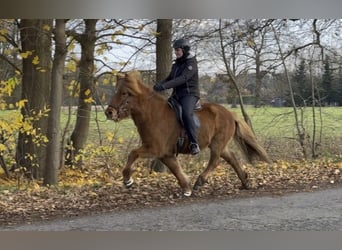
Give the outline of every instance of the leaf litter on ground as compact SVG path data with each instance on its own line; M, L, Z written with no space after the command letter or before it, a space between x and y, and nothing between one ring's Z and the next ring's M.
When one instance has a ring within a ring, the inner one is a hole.
M18 177L7 178L1 173L0 180L0 225L7 226L23 223L29 223L57 218L67 218L78 216L96 214L107 212L175 205L196 202L206 202L217 199L228 199L268 195L282 195L287 193L313 191L320 189L342 186L342 162L338 160L320 160L311 161L294 161L290 162L279 160L272 164L258 163L253 166L249 164L242 165L248 174L252 189L246 190L240 189L241 184L234 171L226 164L222 162L210 177L207 184L198 191L194 191L192 197L183 197L175 177L170 172L158 173L151 171L145 162L139 162L133 175L135 182L132 188L126 189L122 184L121 167L117 166L110 169L94 164L82 168L66 167L60 173L58 186L45 187L40 181L22 181L18 188ZM188 159L189 163L184 169L193 183L205 165Z

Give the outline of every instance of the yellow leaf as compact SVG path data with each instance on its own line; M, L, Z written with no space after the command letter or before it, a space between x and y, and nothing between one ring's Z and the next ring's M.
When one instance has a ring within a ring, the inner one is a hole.
M98 194L92 191L90 191L89 194L90 197L97 197L98 195Z
M0 35L4 35L8 34L8 30L6 29L0 29Z
M40 185L38 183L34 182L33 184L33 188L32 186L33 190L39 190L40 189Z
M24 104L28 101L25 99L18 101L16 104L17 107L21 109L22 108L26 105Z
M32 51L28 51L20 53L21 57L24 59L28 58L31 54L32 56Z
M122 30L117 30L119 31L115 31L114 35L120 35L124 34L124 31Z
M114 137L114 133L110 132L107 132L106 136L108 141L112 141Z
M247 40L247 45L250 47L254 47L255 45L255 43L251 38Z
M13 50L9 49L5 49L4 52L5 55L11 55Z
M68 61L66 65L66 67L69 71L74 72L76 72L76 65L75 61Z
M32 61L33 64L35 65L39 64L39 57L37 56L36 55Z
M51 29L51 27L50 26L46 24L46 25L43 26L43 29L47 31L50 31Z
M88 89L83 93L87 96L89 96L91 92L91 91L92 90Z
M95 100L91 97L90 97L86 99L84 99L85 104L86 103L93 103L94 101Z

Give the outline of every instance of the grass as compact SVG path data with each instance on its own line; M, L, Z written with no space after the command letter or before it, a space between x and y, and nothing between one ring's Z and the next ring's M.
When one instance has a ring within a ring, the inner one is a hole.
M283 159L296 159L302 157L302 151L297 140L298 136L293 108L283 108L264 107L260 108L247 108L247 111L252 121L253 127L256 135L270 154L272 158ZM315 132L314 134L313 112L312 108L297 109L299 123L302 124L305 130L305 136L306 150L308 155L313 155L313 148L316 148L316 153L322 157L335 157L341 155L342 149L341 143L342 139L342 122L342 107L325 107L321 109L315 108ZM234 110L241 116L239 108ZM313 137L315 142L313 144Z
M295 120L293 108L285 108L264 107L260 108L247 108L247 111L251 119L256 134L261 136L280 137L289 137L293 136L297 133L295 125ZM342 118L342 107L326 107L322 109L322 123L321 125L319 110L315 110L316 116L316 130L318 131L322 128L323 134L328 137L332 137L341 136L342 126L341 122ZM297 111L299 118L308 132L313 130L313 114L311 108L307 108L302 111ZM241 116L240 109L232 109L237 113Z

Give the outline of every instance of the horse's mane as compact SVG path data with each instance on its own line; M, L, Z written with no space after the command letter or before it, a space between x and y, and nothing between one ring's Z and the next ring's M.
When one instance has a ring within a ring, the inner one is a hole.
M154 91L151 86L148 85L143 82L142 76L140 72L136 70L132 71L130 71L125 74L118 74L118 78L124 78L125 81L132 83L131 85L132 85L131 89L136 93L142 94L144 95L153 94L153 99L154 99L166 102L166 97L157 92Z

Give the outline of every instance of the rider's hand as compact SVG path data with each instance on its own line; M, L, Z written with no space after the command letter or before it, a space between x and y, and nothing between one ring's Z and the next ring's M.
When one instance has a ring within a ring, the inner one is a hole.
M165 88L162 84L158 83L154 85L153 88L155 91L159 92L165 90Z

